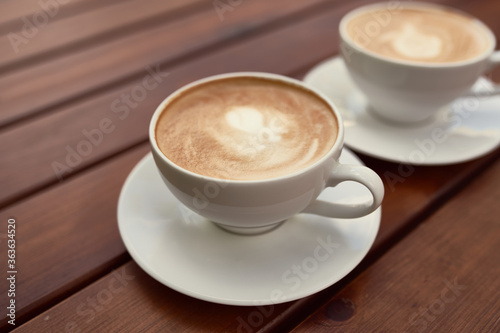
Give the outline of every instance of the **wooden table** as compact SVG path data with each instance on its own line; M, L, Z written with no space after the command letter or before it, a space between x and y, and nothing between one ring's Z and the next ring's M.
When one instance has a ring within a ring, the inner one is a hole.
M2 261L0 330L22 332L161 332L196 331L285 332L500 332L500 322L500 148L474 161L447 166L417 167L404 181L388 186L385 175L398 173L403 166L358 154L361 160L383 177L386 187L381 226L373 247L361 264L342 280L317 294L292 302L264 307L219 305L191 298L160 284L140 269L128 254L118 232L116 212L119 191L132 168L149 150L147 128L155 107L172 91L191 81L217 73L247 70L273 72L301 79L315 64L338 53L338 22L348 10L372 1L284 0L211 0L141 0L6 0L0 1L0 236ZM478 16L500 37L500 1L439 0ZM15 227L15 267L8 267L7 251L13 223ZM153 74L158 86L151 90L138 89L146 76ZM11 300L15 300L15 326L9 324L7 315ZM499 83L500 74L498 70L489 77ZM103 134L89 138L96 128Z

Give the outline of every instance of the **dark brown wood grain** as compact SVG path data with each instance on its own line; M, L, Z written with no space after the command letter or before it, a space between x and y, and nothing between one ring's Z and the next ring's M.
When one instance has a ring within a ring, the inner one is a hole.
M100 280L19 328L14 332L32 332L33 330L48 331L52 330L65 332L177 332L181 331L194 332L247 332L254 329L249 323L273 319L280 315L289 304L257 307L231 306L209 303L204 301L193 299L163 286L145 273L134 262L130 262L105 276ZM134 313L129 312L134 308Z
M499 149L475 161L448 166L418 167L401 182L390 186L386 174L398 174L402 165L360 155L364 162L382 176L386 184L381 227L374 245L367 258L346 278L322 292L298 301L264 308L215 305L180 294L160 284L146 274L129 258L118 233L116 217L118 194L125 178L137 161L148 151L147 128L154 109L172 91L193 80L217 73L247 70L273 72L300 78L315 64L337 53L339 19L349 10L372 0L343 1L243 1L221 20L210 1L106 1L99 5L93 0L82 0L49 23L41 37L31 40L25 54L14 57L6 53L0 54L0 67L5 64L0 80L0 217L2 222L14 216L18 222L18 332L211 331L281 331L291 329L307 318L296 330L321 331L419 331L424 317L429 331L441 331L443 327L456 331L495 331L498 320L494 310L499 308L498 286L491 276L498 276L498 256L491 257L490 250L498 252L498 208L493 203L499 199ZM500 36L499 3L488 1L440 0L478 16ZM432 320L419 313L432 305L445 287L445 280L453 282L455 277L469 287ZM25 0L26 8L20 6L0 21L8 24L36 9L36 1ZM143 88L145 79L159 84L128 106L124 99ZM0 331L11 329L3 312L0 316ZM262 318L257 325L242 327L250 318ZM0 294L6 295L6 279L0 279ZM0 9L13 5L13 1L2 1ZM10 46L0 39L0 47L9 51ZM4 245L5 234L0 229L0 245ZM77 152L86 147L91 147L87 155Z
M14 33L22 30L27 21L32 22L36 20L40 22L44 22L44 16L50 17L50 21L54 21L105 6L121 1L128 1L126 0L73 0L69 1L45 0L5 0L0 2L0 34Z
M406 238L402 240L384 256L298 327L294 332L365 332L369 331L386 332L498 332L500 328L500 283L498 279L500 272L500 209L498 205L500 198L500 161L496 163L428 219Z
M0 13L2 14L0 17L0 24L4 24L7 22L15 20L21 20L22 17L33 14L43 9L40 5L39 1L35 0L5 0L0 2ZM60 6L60 10L65 10L62 8L66 8L68 4L61 3ZM88 2L93 2L88 0L76 0L75 3L87 1ZM21 25L24 23L23 21Z
M163 21L161 25L135 31L118 38L114 38L113 42L99 45L83 50L79 50L16 70L0 77L0 99L4 107L0 111L0 127L16 121L76 98L107 89L112 85L122 84L127 80L143 76L147 66L158 64L165 66L189 60L202 54L204 49L250 37L272 27L289 24L293 17L322 4L332 6L331 2L323 0L307 1L278 1L268 2L260 0L242 4L238 11L222 13L220 17L212 7L188 16L175 15Z
M124 258L125 250L120 238L116 221L116 204L120 189L132 167L149 151L149 147L143 145L118 158L114 159L57 186L39 195L11 206L0 212L0 218L4 221L11 217L15 218L17 226L16 233L18 271L16 289L17 322L22 322L24 316L38 307L60 298L79 285L87 283L88 279L107 271L118 261ZM6 295L8 288L6 279L1 279L0 284L1 295ZM6 315L2 312L0 328L6 326Z
M3 51L0 55L0 72L17 68L14 64L64 48L88 46L88 41L95 38L108 39L114 35L118 35L138 30L142 27L162 19L167 19L171 15L179 15L179 11L197 4L210 8L210 2L206 0L174 0L170 1L156 0L144 0L142 1L130 1L120 2L91 11L72 16L61 20L51 21L51 16L45 15L46 19L34 19L19 31L15 31L0 37L0 47Z

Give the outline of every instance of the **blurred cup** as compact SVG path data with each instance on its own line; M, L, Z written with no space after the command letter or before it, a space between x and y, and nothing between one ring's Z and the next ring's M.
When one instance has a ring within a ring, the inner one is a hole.
M354 82L366 97L374 113L390 121L400 123L415 123L425 120L457 98L472 95L470 89L480 76L500 63L500 51L495 51L496 39L491 30L479 20L467 14L451 8L427 3L394 1L385 3L377 3L357 8L346 14L340 22L341 52L348 70ZM480 93L485 96L490 96L500 93L498 89Z

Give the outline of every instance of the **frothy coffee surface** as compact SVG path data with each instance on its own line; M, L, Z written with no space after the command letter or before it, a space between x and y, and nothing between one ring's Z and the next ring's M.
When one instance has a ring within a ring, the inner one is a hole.
M244 77L222 79L202 84L185 91L165 108L158 121L156 129L156 140L162 152L172 161L179 166L195 173L216 178L239 180L253 180L274 178L296 172L316 162L330 150L336 140L338 129L337 121L328 104L312 93L298 87L268 79Z
M396 9L392 11L380 9L373 11L366 11L352 18L347 24L347 33L356 44L375 53L391 58L410 61L429 63L440 63L457 62L476 57L486 51L491 43L484 28L478 25L475 19L453 11L419 7L415 8Z

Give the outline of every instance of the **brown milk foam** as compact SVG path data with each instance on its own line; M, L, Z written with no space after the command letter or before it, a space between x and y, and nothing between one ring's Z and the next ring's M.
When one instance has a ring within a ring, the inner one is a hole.
M165 108L159 118L156 128L156 140L161 150L172 162L185 169L201 175L217 178L239 180L253 180L273 178L293 173L307 167L322 158L332 147L337 137L338 125L335 117L328 104L312 93L298 87L268 79L245 77L221 79L196 86L182 93Z
M476 22L474 18L453 11L430 8L420 8L416 7L396 10L390 12L386 10L368 10L350 19L347 25L347 33L356 44L372 52L394 59L427 63L444 63L461 61L473 58L482 54L490 47L491 42L488 37L488 32Z

